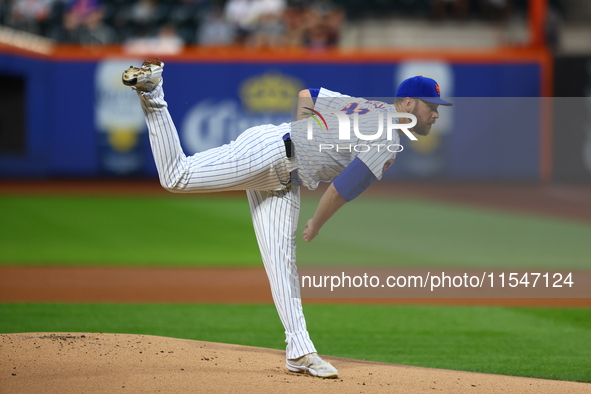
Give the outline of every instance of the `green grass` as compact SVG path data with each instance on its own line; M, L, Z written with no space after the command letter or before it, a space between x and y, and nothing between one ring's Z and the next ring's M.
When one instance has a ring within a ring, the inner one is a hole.
M591 341L591 309L561 309L399 306L307 305L305 309L312 338L322 354L418 366L564 380L591 382L591 359L588 354ZM0 332L99 332L145 334L284 349L283 331L273 305L267 305L103 304L0 304Z
M195 198L175 196L162 198L102 197L18 197L0 196L0 264L27 264L40 265L63 264L87 265L226 266L261 266L260 259L246 198ZM342 208L323 228L319 237L310 243L303 242L300 235L307 219L313 215L318 200L303 199L298 235L298 261L300 266L333 265L372 266L570 269L591 269L591 225L575 222L406 199L374 199L361 197Z
M142 266L151 265L166 266L207 265L224 266L259 265L260 257L250 218L248 204L245 199L200 199L180 198L72 197L0 197L0 263L47 265L53 264Z
M325 225L319 237L310 244L301 243L298 248L299 265L317 264L321 260L325 265L388 266L408 266L492 268L536 268L591 269L591 225L562 220L416 200L394 199L361 199L345 206ZM304 218L314 213L314 201L303 204Z

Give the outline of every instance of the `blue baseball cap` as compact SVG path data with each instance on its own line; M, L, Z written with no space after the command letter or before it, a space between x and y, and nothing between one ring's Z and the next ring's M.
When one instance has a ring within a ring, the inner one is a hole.
M417 98L427 102L447 106L453 105L452 103L441 99L440 96L440 88L436 81L430 78L420 76L416 76L404 80L399 86L396 92L396 97L406 97Z

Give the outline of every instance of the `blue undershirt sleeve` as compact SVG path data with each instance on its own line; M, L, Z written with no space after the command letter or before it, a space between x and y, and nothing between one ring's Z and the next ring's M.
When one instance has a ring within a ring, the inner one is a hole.
M351 201L364 191L377 178L361 159L356 158L333 180L333 184L337 191L346 202Z
M310 88L308 89L310 93L314 103L316 103L316 101L318 97L320 89L314 88Z

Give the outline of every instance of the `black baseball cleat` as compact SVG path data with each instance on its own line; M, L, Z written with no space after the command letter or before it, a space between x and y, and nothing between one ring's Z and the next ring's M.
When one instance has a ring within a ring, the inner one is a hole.
M164 64L159 58L154 58L152 59L148 59L143 62L141 68L130 66L122 75L122 81L124 85L128 86L141 91L148 92L154 89L162 79L162 75Z

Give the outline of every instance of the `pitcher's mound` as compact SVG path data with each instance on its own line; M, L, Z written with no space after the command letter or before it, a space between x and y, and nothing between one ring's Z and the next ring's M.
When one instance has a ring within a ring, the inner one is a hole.
M394 392L406 393L443 392L463 392L478 393L497 392L520 393L590 393L591 384L534 379L451 371L329 357L324 357L336 366L340 374L339 379L323 379L288 372L285 368L284 352L270 349L142 335L78 333L20 333L22 334L0 334L0 391L8 393L108 393L121 392L132 393L163 392L167 393L228 392L294 393L317 392L357 393Z

